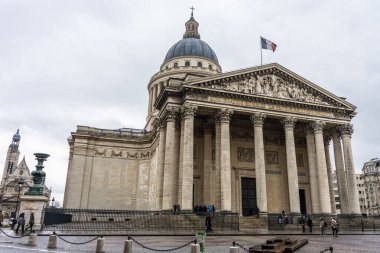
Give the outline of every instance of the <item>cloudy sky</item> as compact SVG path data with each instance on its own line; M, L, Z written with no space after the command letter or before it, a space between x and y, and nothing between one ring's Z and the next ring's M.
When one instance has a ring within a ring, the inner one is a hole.
M201 36L214 50L224 71L228 71L253 66L260 64L259 36L263 36L279 45L275 53L268 51L263 52L263 63L276 62L356 105L358 114L353 121L355 132L352 139L356 170L360 170L364 162L374 157L380 157L379 111L380 83L380 1L345 1L332 0L308 1L300 0L278 1L218 1L184 0L159 1L95 0L35 1L0 0L0 165L4 165L7 148L15 131L19 128L22 137L20 146L21 158L25 155L29 168L33 169L35 164L33 152L45 152L51 155L46 163L47 185L53 189L53 196L62 202L66 176L69 148L66 140L78 125L115 129L123 127L144 128L147 111L147 84L151 76L158 71L167 51L174 43L182 38L185 23L190 15L189 7L194 6Z

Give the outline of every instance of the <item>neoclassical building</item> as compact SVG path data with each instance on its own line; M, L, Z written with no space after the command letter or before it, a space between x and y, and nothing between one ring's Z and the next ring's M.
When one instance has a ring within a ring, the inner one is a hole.
M174 204L180 204L182 210L191 210L195 205L214 204L217 210L233 211L248 216L258 207L261 213L279 213L283 210L289 213L328 214L335 213L335 203L332 182L331 162L334 158L337 174L342 214L360 214L351 143L352 128L351 120L356 114L354 105L276 63L242 69L229 72L223 72L215 53L207 43L201 40L198 31L199 24L192 15L185 25L186 29L183 38L170 48L158 72L152 76L148 85L149 99L147 122L143 130L121 128L115 130L81 126L69 138L70 152L64 202L64 207L69 208L148 210L171 210ZM330 153L331 140L333 147L333 157Z

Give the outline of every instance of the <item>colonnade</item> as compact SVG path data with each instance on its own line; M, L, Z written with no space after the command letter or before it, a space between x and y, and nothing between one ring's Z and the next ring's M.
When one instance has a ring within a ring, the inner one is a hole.
M331 160L329 150L329 143L332 136L333 141L334 154L342 214L360 214L359 202L354 170L351 143L352 125L337 125L331 135L324 132L325 122L321 121L307 123L305 128L308 163L309 167L309 179L311 203L311 212L315 214L328 214L335 213L335 203L332 180ZM194 119L197 108L191 105L186 105L181 107L168 107L161 121L160 130L160 139L158 155L158 175L163 186L158 188L158 196L157 209L170 210L175 203L181 204L182 210L191 210L193 198L194 142ZM215 174L212 174L213 163L212 158L212 125L208 121L204 127L204 144L203 177L204 199L205 203L215 203L218 210L232 211L232 204L230 123L233 110L221 109L216 114L214 123L215 131ZM265 123L266 115L262 113L254 113L250 117L253 127L254 136L256 185L257 205L261 213L268 213L266 175L266 168L263 129ZM294 130L297 119L293 117L286 117L281 120L284 128L286 151L286 163L290 214L300 214L299 188ZM213 179L216 187L212 188L209 184ZM180 123L176 129L176 122ZM176 134L181 138L175 138Z

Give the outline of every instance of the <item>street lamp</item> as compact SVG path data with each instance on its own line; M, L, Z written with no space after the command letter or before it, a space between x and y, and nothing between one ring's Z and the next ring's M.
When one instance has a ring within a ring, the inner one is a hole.
M51 205L52 209L54 206L55 198L53 197L51 201L52 202Z
M20 204L20 198L21 192L24 182L23 178L19 178L18 183L17 181L18 187L18 197L16 207L15 213L16 217L15 217L17 220L19 206Z

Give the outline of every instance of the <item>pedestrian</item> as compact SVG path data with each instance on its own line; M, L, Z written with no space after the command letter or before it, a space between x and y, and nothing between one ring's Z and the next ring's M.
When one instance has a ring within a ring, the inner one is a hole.
M338 237L337 228L338 225L336 220L334 219L336 218L332 218L331 221L331 225L333 237Z
M4 219L4 217L2 213L2 210L0 210L0 227L2 227L2 223Z
M212 212L214 216L215 211L215 207L216 206L212 205Z
M212 227L212 221L211 214L208 214L206 218L205 227L206 225L206 232L213 232Z
M307 224L309 228L310 233L312 233L313 223L312 219L309 217L307 219Z
M320 217L320 230L321 234L319 235L324 236L325 236L326 232L325 230L327 226L327 224L322 217L321 219Z
M18 232L18 230L21 225L22 234L24 233L25 223L25 214L23 213L22 212L19 216L17 223L18 224L16 230L16 235Z
M300 223L302 227L302 232L305 233L306 220L304 216L302 216L300 220Z
M34 224L35 220L34 217L34 213L32 213L30 214L29 225L30 231L33 232L33 229L32 231Z

